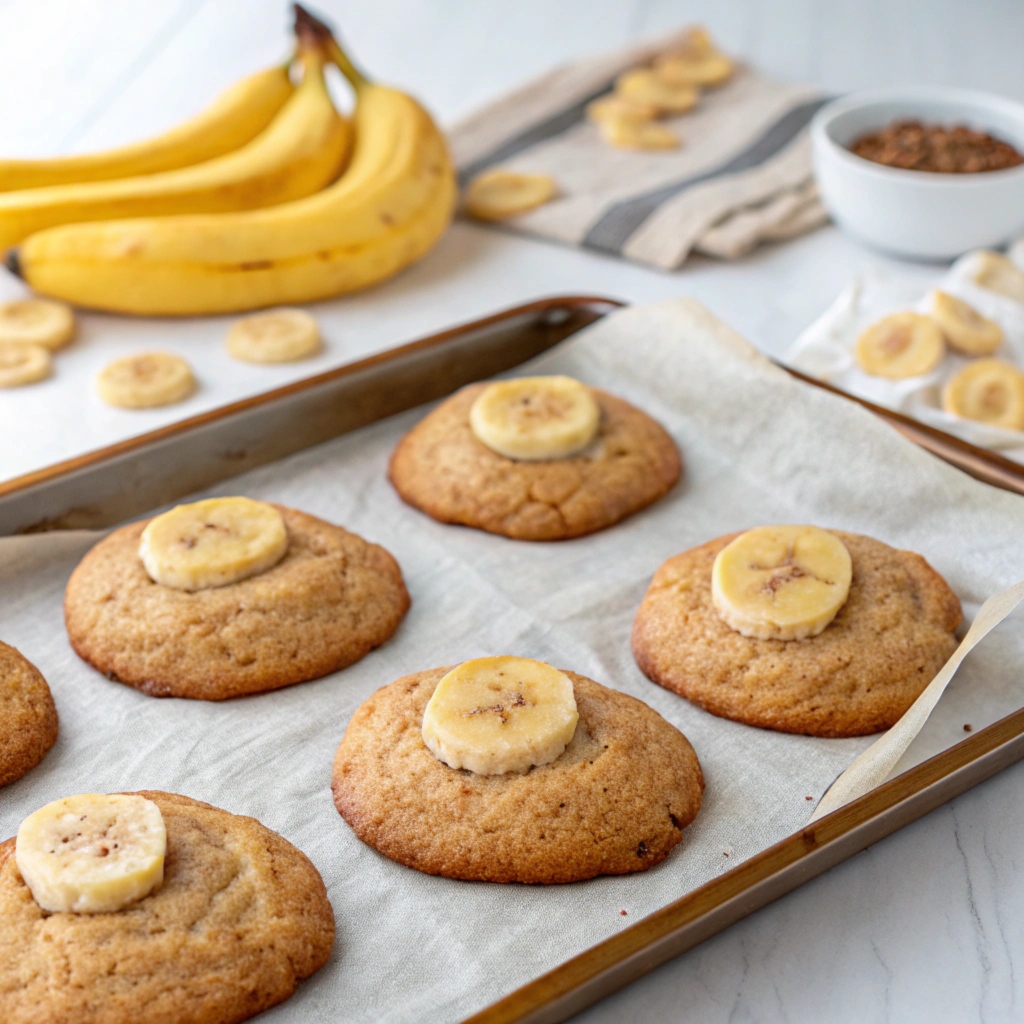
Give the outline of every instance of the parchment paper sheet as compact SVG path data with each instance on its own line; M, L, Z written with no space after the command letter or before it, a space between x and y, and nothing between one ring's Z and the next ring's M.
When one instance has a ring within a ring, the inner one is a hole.
M39 767L0 793L0 838L14 834L21 819L44 802L69 793L152 787L181 792L262 820L307 852L325 878L339 928L331 962L265 1021L454 1022L803 826L817 797L871 740L823 740L771 733L715 718L643 678L628 649L632 618L652 573L668 556L728 531L771 522L803 521L866 533L924 554L958 591L969 617L982 599L1024 576L1024 503L944 466L847 401L794 382L688 299L616 313L521 371L565 372L609 389L645 408L670 429L685 455L685 479L664 501L613 529L576 541L548 545L520 543L437 523L401 503L385 479L386 458L399 436L423 415L414 411L230 481L216 491L280 501L344 524L396 554L413 598L412 611L392 641L343 673L274 693L219 704L151 698L106 679L75 658L64 635L60 601L68 574L96 534L0 540L0 638L19 647L48 677L62 718L59 742ZM425 876L391 862L357 841L333 807L328 785L333 754L353 710L375 689L406 673L495 652L538 657L638 696L683 730L698 751L707 779L704 807L669 860L644 874L548 888L459 882ZM897 771L963 738L965 722L978 729L1021 705L1023 639L1016 614L969 657Z

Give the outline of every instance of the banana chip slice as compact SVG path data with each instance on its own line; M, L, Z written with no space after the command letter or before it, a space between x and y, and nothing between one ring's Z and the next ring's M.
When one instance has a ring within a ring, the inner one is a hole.
M1024 271L1008 258L1002 254L990 251L982 251L974 254L972 277L977 285L1020 302L1024 304Z
M465 209L474 218L487 221L495 221L509 218L544 204L557 195L557 187L553 178L547 175L517 173L499 169L494 169L483 172L472 180L467 187L464 196Z
M610 144L618 148L638 150L672 150L680 147L681 141L677 135L665 126L655 123L628 118L607 116L599 122L599 128L602 138Z
M631 101L655 106L661 113L672 114L680 114L688 111L697 105L701 94L697 87L689 85L680 86L669 84L653 70L648 68L637 68L620 74L616 81L615 88L616 94Z
M659 109L655 104L642 102L611 93L589 103L585 111L588 119L599 124L603 121L619 119L646 122L655 120L659 114Z
M998 323L984 316L965 301L941 290L934 290L930 296L930 315L940 327L949 345L956 350L969 356L985 356L993 354L1003 342L1003 332Z
M942 403L944 410L952 415L1014 430L1024 430L1024 375L1016 367L997 359L982 359L969 364L947 382L942 393Z
M192 394L195 389L195 380L187 362L178 356L163 352L155 352L126 357L110 363L97 377L96 386L101 399L108 404L125 408L145 408L162 406L180 401Z
M310 357L322 349L320 332L316 321L308 312L299 309L283 308L254 314L235 322L229 330L226 343L229 354L235 358L247 362L264 364L296 361Z
M0 343L13 342L39 345L52 351L62 348L72 340L75 330L75 321L71 308L65 304L51 300L27 299L0 304Z
M477 397L470 410L470 426L475 436L488 447L507 458L527 461L566 458L586 448L597 434L600 422L600 408L590 389L575 379L563 376L543 376L511 379L490 384Z
M463 663L441 678L425 709L422 725L423 741L436 757L453 768L463 768L478 774L490 775L524 771L557 760L572 739L579 718L571 680L564 673L543 662L511 656L477 658Z
M151 893L162 884L166 849L166 832L159 806L138 794L82 794L52 801L25 818L18 830L14 860L36 903L48 912L101 913L115 912Z
M911 312L902 312L887 316L868 327L857 339L855 353L857 363L865 373L890 379L903 379L926 374L935 368L943 357L945 348L943 335L937 323L928 316Z
M666 82L673 85L717 86L730 78L734 71L734 62L718 50L707 30L702 27L695 27L689 31L682 45L656 59L654 63L655 72Z
M145 528L140 538L139 555L151 579L162 585L191 592L230 584L264 572L282 560L288 548L288 533L281 513L273 506L244 497L209 499L179 506L152 519Z
M49 350L40 345L5 342L0 342L0 388L10 388L38 382L49 377L52 371L52 359Z

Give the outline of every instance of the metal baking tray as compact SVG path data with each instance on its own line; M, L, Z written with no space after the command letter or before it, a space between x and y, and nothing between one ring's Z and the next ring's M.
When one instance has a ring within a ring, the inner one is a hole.
M59 529L108 527L251 469L448 394L466 384L510 369L549 349L622 305L608 298L572 296L544 299L488 317L0 484L0 536ZM554 1024L567 1018L944 803L1024 757L1024 712L1022 708L913 768L582 953L465 1020L465 1024ZM842 395L876 413L921 447L986 482L1024 495L1024 466L854 397ZM836 390L794 372L810 386Z

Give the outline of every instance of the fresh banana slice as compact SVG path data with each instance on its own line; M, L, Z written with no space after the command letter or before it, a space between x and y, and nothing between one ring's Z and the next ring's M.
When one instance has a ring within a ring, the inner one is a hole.
M34 383L49 377L52 371L52 359L49 350L39 345L18 343L0 342L0 388L9 388Z
M154 802L135 794L83 794L55 800L26 817L18 830L15 849L15 863L38 905L48 912L102 913L115 912L151 893L162 884L167 835L161 812Z
M229 330L226 343L229 354L239 360L255 363L283 363L304 359L320 351L322 344L317 322L310 314L301 309L283 308L251 315L235 322Z
M148 574L155 582L175 589L194 591L227 585L266 571L282 559L288 548L287 528L279 511L272 506L244 497L209 499L176 507L150 521L141 535L139 554Z
M623 97L612 93L597 99L588 104L586 108L586 114L588 119L598 124L607 119L622 119L643 122L648 122L656 119L659 113L659 108L651 103L645 103Z
M930 297L930 315L937 322L950 346L958 351L971 356L984 356L993 354L1003 342L1003 332L998 323L985 317L965 301L941 290L934 290Z
M74 335L75 323L71 308L63 303L49 300L27 299L0 304L0 343L11 342L35 344L51 350L57 350L69 343Z
M681 143L679 137L665 126L656 123L640 121L632 118L606 116L599 123L599 129L603 139L610 144L618 148L641 150L667 150L679 148Z
M495 382L487 386L474 401L469 414L471 430L481 442L499 454L511 459L529 461L566 458L587 447L597 434L600 422L600 407L589 388L574 379L563 376L541 376Z
M847 599L852 579L852 564L848 549L834 533L812 526L761 526L743 533L719 552L712 568L712 598L719 615L733 629L745 636L763 639L798 640L818 635L830 624Z
M668 114L679 114L691 110L698 103L700 96L699 89L689 85L677 86L666 83L654 70L647 68L637 68L624 73L617 78L614 89L618 95L633 102L649 104L655 106L660 112Z
M481 173L470 182L464 194L465 209L474 218L487 221L500 220L514 216L544 204L557 195L557 187L553 179L546 175L517 173L499 169L492 169Z
M1009 259L1001 254L990 251L980 251L973 255L972 278L977 285L1010 298L1018 302L1024 303L1024 271Z
M119 359L111 363L99 374L96 384L101 399L108 404L126 408L146 408L162 406L180 401L191 395L195 388L195 379L187 362L178 356L163 352L152 352Z
M1024 374L1011 364L995 359L981 359L967 365L946 383L942 395L943 410L952 415L1014 430L1024 430Z
M579 715L570 678L547 663L513 656L479 658L464 662L441 678L425 709L422 726L423 741L435 756L452 768L462 768L484 775L518 772L556 760L573 738Z
M891 379L904 379L928 373L938 365L944 354L944 338L939 326L928 316L911 312L902 312L887 316L868 327L857 340L855 354L858 365L866 373Z

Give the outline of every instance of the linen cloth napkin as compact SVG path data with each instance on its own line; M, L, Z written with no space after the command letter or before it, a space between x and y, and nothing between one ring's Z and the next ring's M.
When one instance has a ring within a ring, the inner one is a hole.
M668 269L678 268L693 250L724 258L736 258L762 242L780 240L806 232L828 220L813 184L807 124L826 98L810 86L778 82L741 65L725 85L705 91L697 109L664 122L683 139L678 150L646 152L612 148L599 137L597 126L585 119L586 104L610 90L618 74L682 43L685 31L563 66L494 102L456 125L448 134L462 183L490 166L553 176L561 193L553 201L502 223L518 231Z
M719 719L643 678L628 646L632 619L653 573L666 558L729 531L772 522L808 522L861 532L924 554L960 596L970 619L983 600L1024 576L1024 506L1020 498L982 485L922 452L860 407L795 381L690 299L618 311L517 372L565 373L614 392L646 410L668 429L683 452L685 478L663 500L614 528L571 542L530 545L436 522L400 502L385 478L387 459L396 442L425 412L413 410L226 482L210 492L278 501L337 522L390 549L402 567L413 600L410 613L392 640L343 672L279 691L221 703L153 698L105 678L73 655L63 628L61 601L66 579L97 533L38 535L0 540L0 639L17 646L49 679L60 717L60 736L42 764L0 792L0 839L15 834L21 819L49 800L76 792L155 788L180 792L262 821L305 851L324 877L339 929L330 963L261 1022L455 1022L705 882L805 825L815 802L873 738L829 740L775 733ZM551 887L468 883L427 876L393 863L358 841L333 807L329 786L332 758L352 712L379 687L407 673L497 652L537 657L639 697L685 733L695 747L707 780L703 808L669 859L646 873ZM1008 621L968 656L896 771L962 739L965 722L978 729L1021 706L1024 633Z

